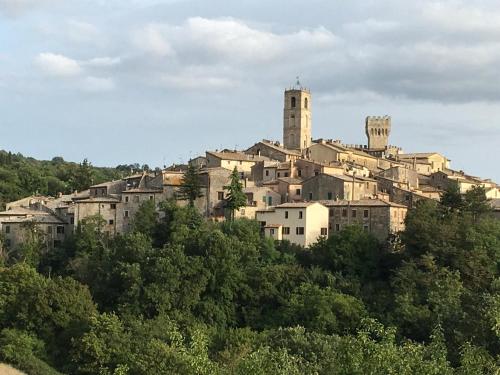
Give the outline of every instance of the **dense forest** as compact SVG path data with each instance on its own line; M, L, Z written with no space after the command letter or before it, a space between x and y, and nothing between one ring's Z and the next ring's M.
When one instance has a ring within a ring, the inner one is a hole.
M359 227L350 227L306 249L262 237L258 222L239 220L217 223L207 222L190 206L180 208L173 202L164 202L159 215L151 203L145 203L136 216L132 233L111 238L100 232L99 217L89 218L61 248L45 253L36 236L23 245L16 256L3 258L0 270L0 360L32 374L86 374L90 375L159 374L498 374L500 347L500 222L491 218L483 190L475 189L464 196L453 190L447 191L441 202L423 202L407 216L405 232L383 245Z
M115 168L103 168L95 167L86 159L81 163L66 162L62 157L55 157L48 161L42 161L5 151L0 150L0 210L5 208L6 203L34 194L56 196L60 193L69 193L86 189L91 185L123 177L128 174L150 168L146 165L141 167L137 164L127 165L120 165Z

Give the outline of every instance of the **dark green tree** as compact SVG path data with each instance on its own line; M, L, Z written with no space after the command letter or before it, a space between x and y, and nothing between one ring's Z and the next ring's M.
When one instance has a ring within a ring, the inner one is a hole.
M232 222L234 220L235 212L246 205L247 201L247 197L243 191L243 186L240 180L240 177L236 166L230 176L230 184L223 188L228 192L226 200L226 208L229 212L229 217Z
M71 177L70 184L72 190L76 190L81 191L89 188L94 182L94 175L91 163L85 158L79 165L73 173Z
M184 174L182 179L182 183L177 194L177 199L183 200L187 200L192 208L197 198L199 198L203 196L201 189L202 188L200 180L199 171L198 167L190 163Z

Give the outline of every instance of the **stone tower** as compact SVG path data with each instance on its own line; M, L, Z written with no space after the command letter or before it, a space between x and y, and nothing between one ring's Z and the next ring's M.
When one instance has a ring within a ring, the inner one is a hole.
M283 133L283 144L286 149L303 150L311 145L311 96L310 91L300 87L300 85L297 81L297 86L285 91L284 96L284 110Z
M388 139L390 134L391 128L391 116L368 116L366 119L366 133L368 140L368 149L383 149L385 150L388 145Z

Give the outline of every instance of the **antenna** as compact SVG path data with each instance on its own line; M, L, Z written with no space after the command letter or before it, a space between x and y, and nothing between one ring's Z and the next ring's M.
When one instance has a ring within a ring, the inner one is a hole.
M296 76L296 83L297 87L301 88L299 87L301 87L299 76Z

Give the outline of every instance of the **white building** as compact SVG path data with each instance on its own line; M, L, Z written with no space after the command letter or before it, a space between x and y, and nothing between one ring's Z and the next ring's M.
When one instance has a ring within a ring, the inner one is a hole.
M308 247L316 242L322 236L328 236L328 208L317 202L301 202L297 203L285 203L264 211L257 211L255 220L259 221L264 229L265 235L273 238L277 240L287 240L295 244Z

